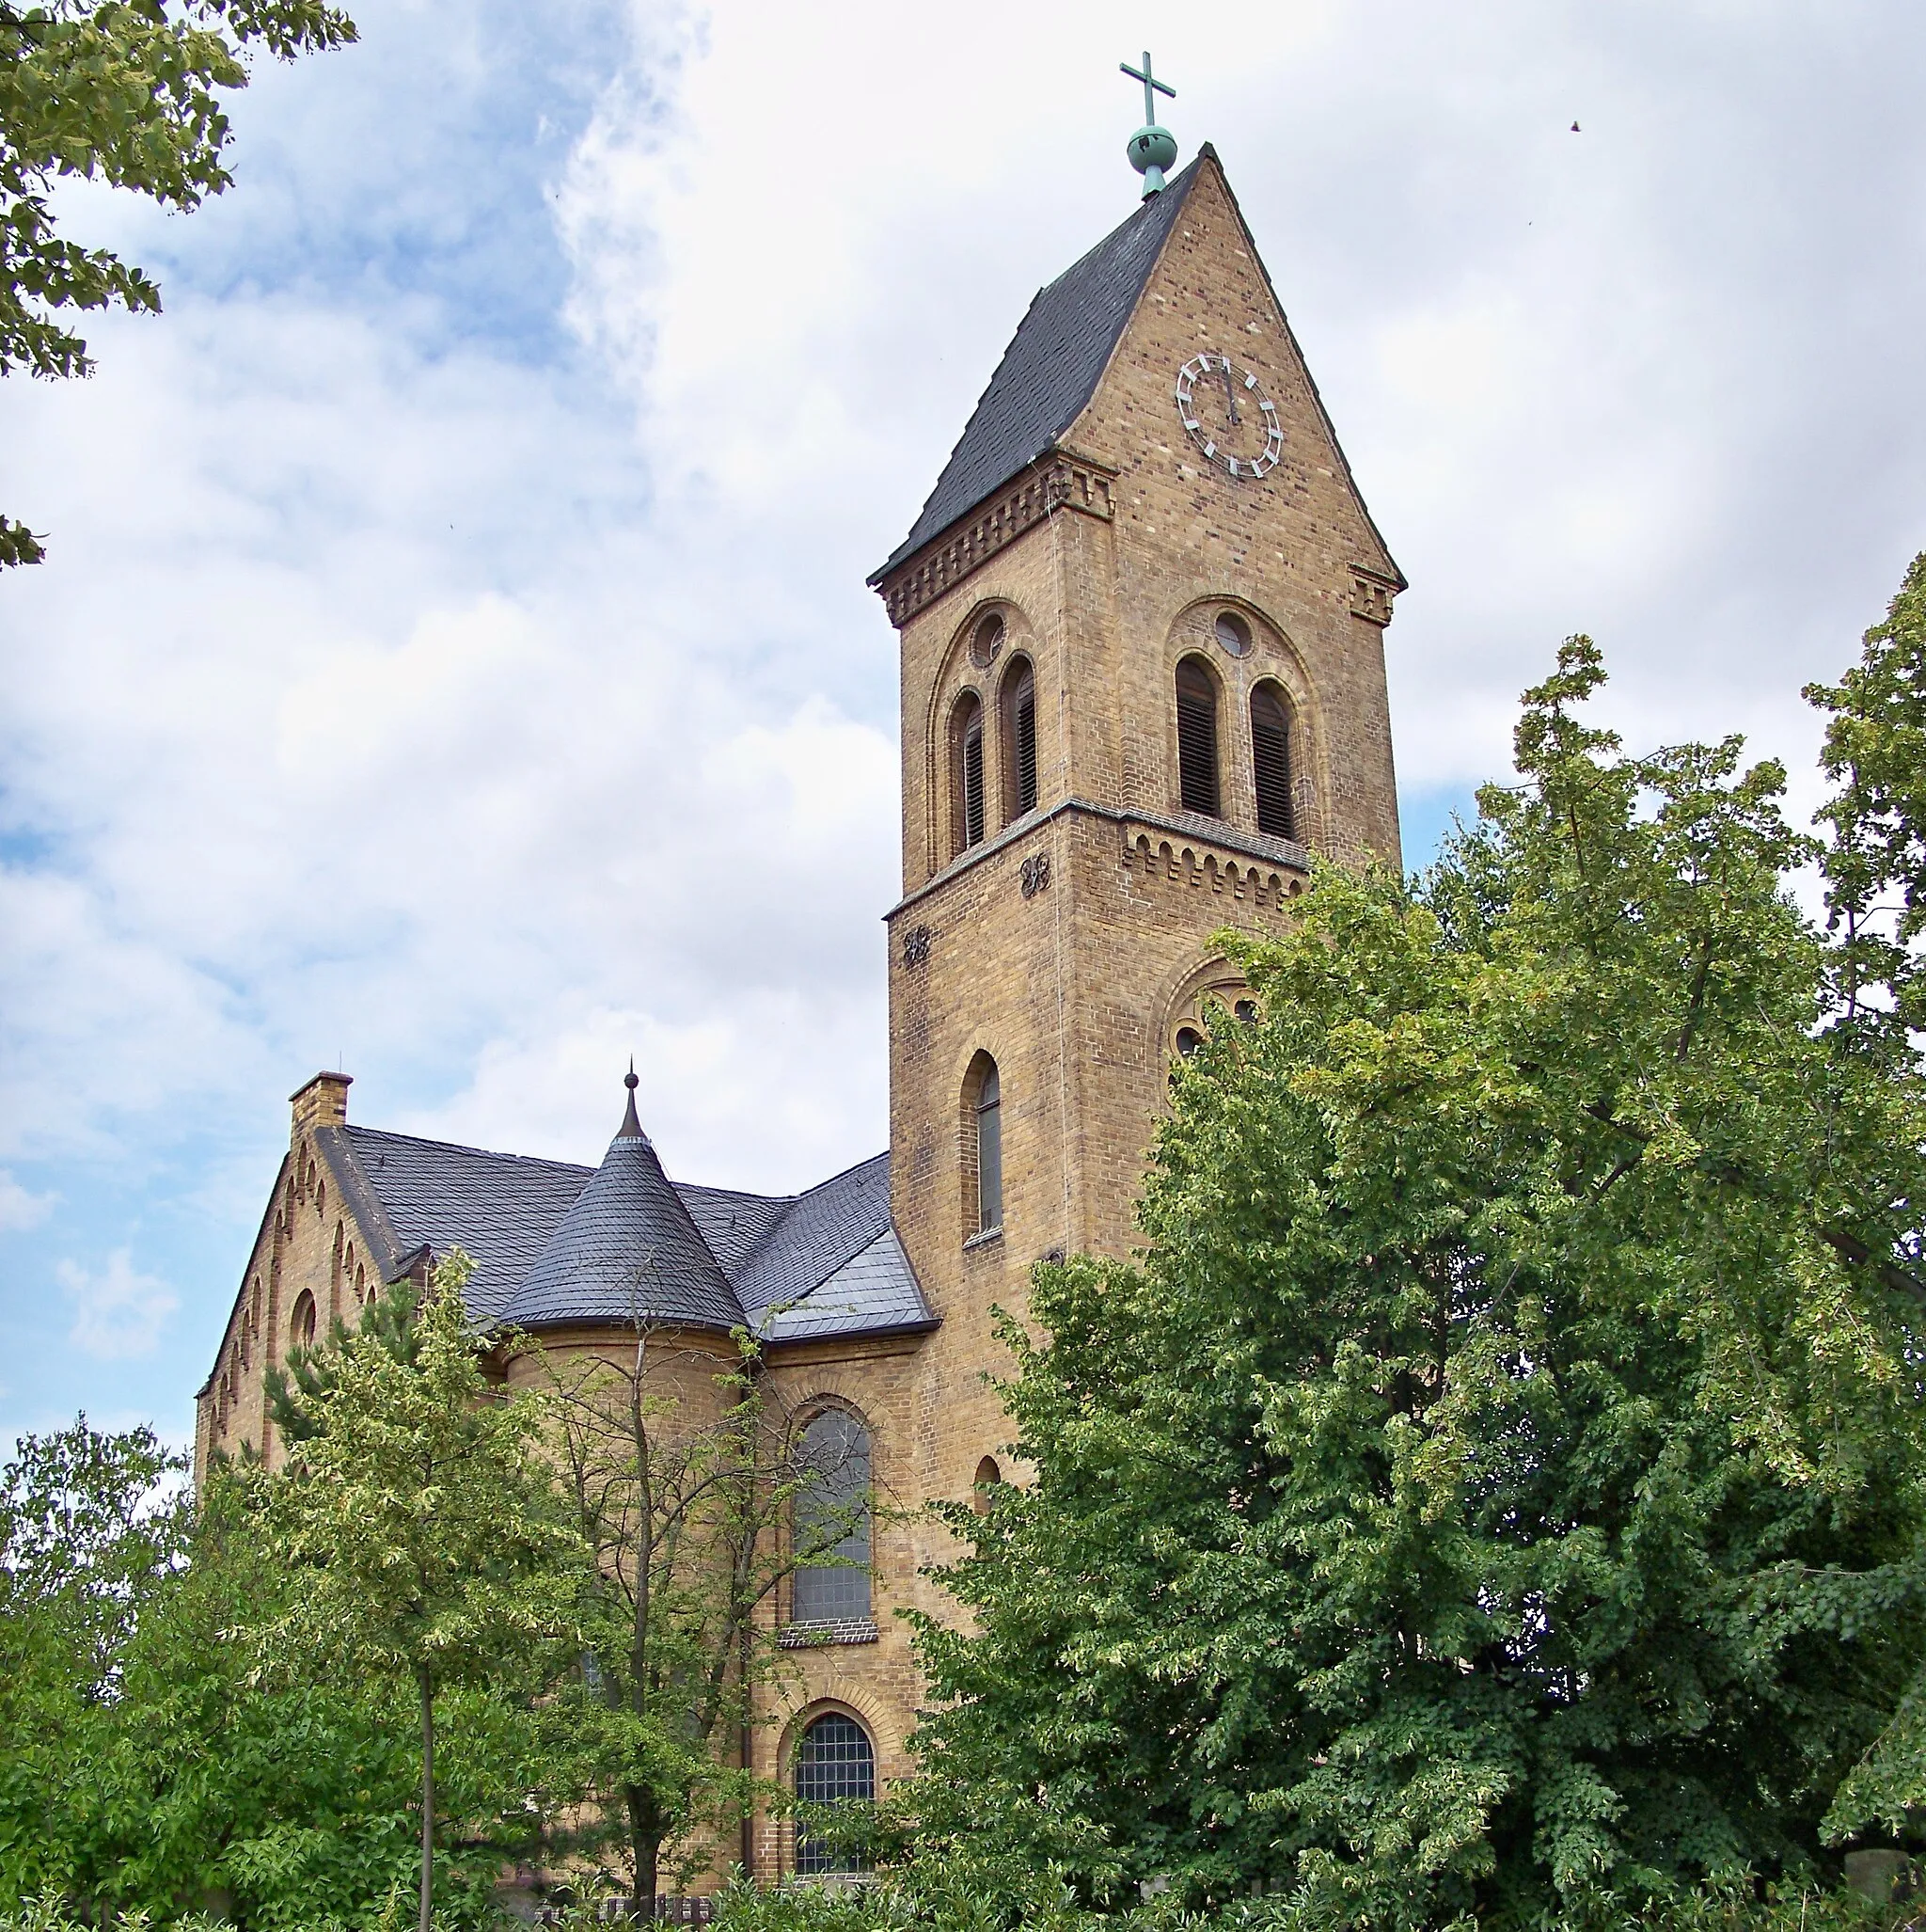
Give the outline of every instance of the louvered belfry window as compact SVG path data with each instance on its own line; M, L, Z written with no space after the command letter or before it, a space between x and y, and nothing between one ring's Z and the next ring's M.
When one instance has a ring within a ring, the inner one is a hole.
M958 853L983 841L986 831L984 721L982 702L971 693L960 702L954 721L955 768L953 792L955 848Z
M1217 691L1211 673L1198 658L1187 657L1178 664L1176 677L1180 801L1183 810L1213 816L1221 816L1218 767Z
M1284 694L1275 684L1260 683L1250 697L1253 765L1258 831L1281 838L1295 838L1291 795L1289 712Z
M1037 802L1037 760L1035 683L1033 666L1020 658L1014 663L1004 681L1005 707L1005 740L1009 764L1007 815L1012 820L1034 809Z

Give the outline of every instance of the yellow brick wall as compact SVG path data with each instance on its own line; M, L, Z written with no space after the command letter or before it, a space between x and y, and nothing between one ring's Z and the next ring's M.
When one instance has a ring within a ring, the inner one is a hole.
M892 1190L897 1227L943 1325L920 1354L916 1417L925 1491L965 1497L981 1455L998 1450L1007 1425L982 1374L1006 1365L993 1333L992 1304L1021 1311L1030 1266L1050 1249L1128 1252L1147 1139L1166 1091L1173 1026L1222 972L1210 936L1225 926L1258 931L1284 919L1304 875L1256 831L1248 721L1252 684L1272 677L1291 694L1298 828L1311 847L1345 863L1400 859L1381 633L1397 575L1357 495L1288 329L1214 163L1206 161L1117 352L1064 446L1110 483L1100 499L1080 492L902 623L905 898L890 918ZM953 772L944 721L966 689L986 700L987 764L1004 762L994 679L971 660L970 641L990 610L1037 667L1039 811L1005 830L993 780L988 840L959 859L949 837ZM1227 354L1258 374L1286 428L1283 459L1264 481L1235 480L1205 462L1184 435L1172 395L1177 369L1202 349ZM1179 813L1173 678L1186 652L1206 657L1219 683L1223 827ZM960 1100L965 1071L979 1049L993 1054L1002 1076L1005 1211L1001 1240L967 1245L968 1128ZM1239 660L1215 643L1213 620L1226 607L1245 616L1255 640ZM1024 866L1048 859L1049 884L1024 895ZM924 1561L945 1553L930 1532Z
M847 1405L868 1420L883 1514L876 1537L876 1640L786 1653L785 1672L763 1698L749 1750L759 1770L784 1769L802 1721L822 1708L853 1712L871 1732L884 1785L903 1775L919 1687L898 1607L951 1612L921 1571L949 1552L921 1506L929 1497L966 1500L986 1453L1020 1480L1004 1448L1006 1421L983 1376L1007 1367L991 1309L1023 1310L1030 1268L1050 1250L1128 1252L1147 1141L1166 1092L1174 1026L1233 980L1210 940L1222 927L1275 928L1304 881L1301 854L1256 835L1247 711L1253 682L1272 677L1291 694L1298 830L1309 847L1345 863L1400 859L1381 630L1398 578L1363 504L1216 164L1207 157L1133 318L1085 410L1064 440L1078 474L1065 503L900 621L903 899L889 917L892 1186L896 1227L941 1326L929 1338L779 1347L769 1355L771 1395L799 1418L822 1401ZM360 1306L334 1257L362 1238L322 1194L308 1131L339 1111L339 1091L297 1095L293 1142L201 1411L198 1454L261 1439L260 1376L286 1350L288 1315L301 1287L352 1323ZM1263 482L1237 481L1206 464L1182 432L1172 393L1177 368L1206 348L1256 371L1286 428L1282 460ZM1221 825L1178 811L1173 676L1187 651L1206 657L1220 685ZM962 1096L972 1056L987 1050L1002 1078L1003 1223L997 1238L973 1241L972 1149ZM1002 825L1001 679L1018 652L1034 665L1039 807L1012 827ZM954 849L950 718L966 690L985 703L988 839L960 858ZM755 1829L755 1865L765 1877L788 1868L793 1834L766 1818ZM1215 614L1229 607L1251 626L1253 652L1236 660L1213 641ZM1005 618L1007 641L994 665L973 662L970 639L990 610ZM692 1412L708 1404L701 1366L687 1394ZM619 1338L580 1335L572 1347L617 1348ZM734 1841L716 1846L718 1872L738 1854Z

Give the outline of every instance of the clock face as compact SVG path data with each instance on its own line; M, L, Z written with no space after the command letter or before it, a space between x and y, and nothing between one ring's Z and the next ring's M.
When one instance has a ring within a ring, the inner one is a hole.
M1257 480L1275 467L1282 454L1283 433L1274 404L1260 390L1255 374L1223 355L1205 353L1183 365L1176 380L1175 398L1184 428L1207 460L1222 466L1232 477Z

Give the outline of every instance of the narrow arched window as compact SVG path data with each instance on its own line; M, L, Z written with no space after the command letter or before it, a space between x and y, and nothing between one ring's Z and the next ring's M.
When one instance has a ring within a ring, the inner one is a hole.
M833 1711L813 1718L802 1732L796 1766L796 1796L800 1804L819 1806L873 1801L876 1795L875 1751L868 1734L855 1718ZM806 1822L797 1830L795 1869L799 1876L854 1875L864 1869L860 1855L851 1846L837 1845L828 1833L810 1831Z
M1034 809L1038 798L1035 685L1034 668L1026 657L1014 659L1002 684L1004 757L1006 761L1005 820L1013 820Z
M991 1500L990 1491L1002 1481L999 1465L993 1457L986 1455L978 1463L972 1484L972 1508L977 1514L988 1514Z
M1212 816L1221 816L1218 762L1217 689L1214 677L1202 659L1189 656L1178 664L1176 678L1180 802L1182 809Z
M1295 837L1291 796L1290 716L1287 700L1279 686L1267 680L1255 686L1250 699L1253 767L1258 831L1284 839Z
M987 1232L1002 1226L1002 1161L1000 1075L993 1060L987 1054L979 1054L974 1069L972 1103L976 1180L976 1231Z
M304 1290L296 1299L291 1317L290 1331L291 1345L310 1349L314 1344L317 1327L317 1312L315 1300L311 1293Z
M984 718L982 703L973 692L959 701L952 721L952 804L954 853L959 853L983 841L986 832Z
M814 1623L868 1618L871 1614L871 1459L869 1433L859 1418L840 1409L824 1410L806 1425L797 1443L797 1492L793 1507L793 1548L796 1564L792 1592L792 1613L795 1623Z

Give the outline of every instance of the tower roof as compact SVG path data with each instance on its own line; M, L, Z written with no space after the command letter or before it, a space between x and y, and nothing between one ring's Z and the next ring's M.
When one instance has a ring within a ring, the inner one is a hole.
M632 1084L624 1120L602 1163L560 1221L502 1312L510 1323L529 1320L633 1322L645 1320L730 1330L743 1322L742 1308L720 1266L667 1176L635 1113Z
M908 535L868 579L872 585L1051 449L1087 405L1141 295L1205 157L1215 153L1207 143L1199 157L1070 268L1036 294Z

